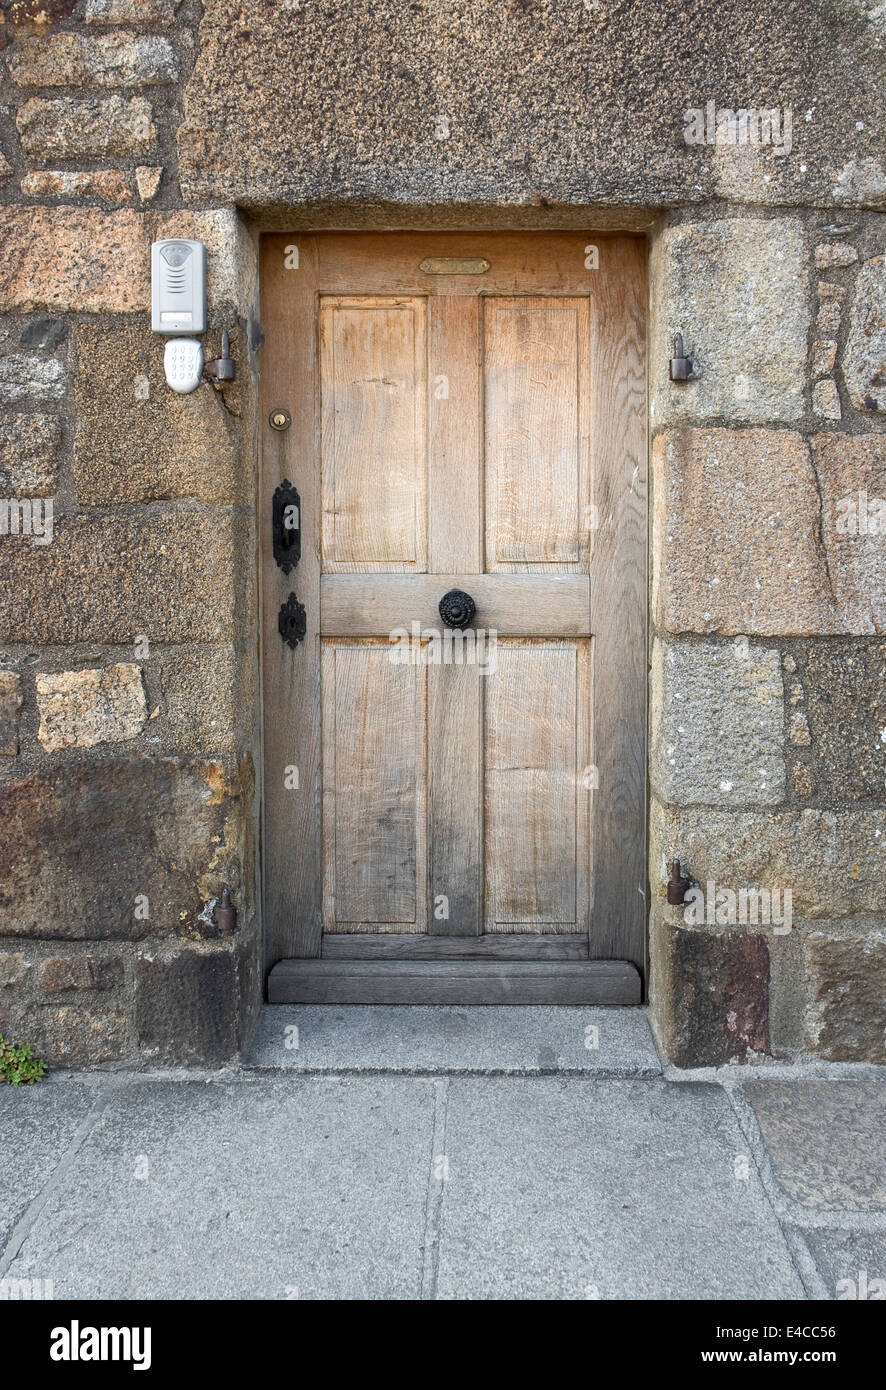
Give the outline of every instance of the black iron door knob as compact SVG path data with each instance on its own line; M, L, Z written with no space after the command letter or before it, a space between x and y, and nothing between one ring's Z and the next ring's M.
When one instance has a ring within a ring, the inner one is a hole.
M470 595L463 591L456 589L452 589L446 593L440 601L439 608L440 617L445 625L450 628L463 629L468 627L476 614L476 605Z

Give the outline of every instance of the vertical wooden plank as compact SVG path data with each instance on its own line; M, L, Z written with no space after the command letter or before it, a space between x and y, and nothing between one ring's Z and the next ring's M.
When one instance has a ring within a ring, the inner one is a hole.
M284 957L319 957L322 928L321 853L320 576L321 503L317 390L317 249L312 236L268 237L262 243L262 312L265 341L262 358L259 510L262 533L261 591L262 617L264 831L263 844L265 962L269 966ZM285 476L298 487L301 499L302 546L300 563L287 578L275 564L272 551L271 502L274 489ZM307 629L304 641L293 651L278 635L278 611L292 591L306 609ZM291 426L283 432L270 428L269 413L279 407L291 414Z
M480 379L480 302L478 297L439 296L428 301L429 402L428 456L429 492L429 573L480 573L483 514L480 477L481 422Z
M430 912L427 929L431 935L478 936L482 930L482 743L483 739L482 686L489 677L481 675L477 662L471 664L433 665L429 667L429 756L428 845Z
M482 680L477 664L430 665L429 672L428 760L429 764L428 837L429 875L429 935L474 936L482 932ZM480 299L445 295L429 299L429 573L477 575L482 565L480 342Z
M592 453L598 525L592 536L591 575L591 630L594 635L594 744L599 786L595 795L594 887L590 957L629 959L645 974L645 831L647 659L646 655L647 463L646 422L646 247L642 239L625 237L608 250L607 267L594 275L591 305L591 358L593 366Z

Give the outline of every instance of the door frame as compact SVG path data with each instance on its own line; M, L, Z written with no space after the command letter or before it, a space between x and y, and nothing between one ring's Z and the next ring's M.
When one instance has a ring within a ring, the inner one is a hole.
M450 243L459 237L475 256L501 238L533 240L564 236L597 248L597 267L589 270L592 338L602 370L591 372L591 423L597 517L591 589L591 626L595 669L592 742L597 776L592 825L593 902L590 956L601 963L628 962L645 978L646 925L647 591L647 390L646 375L648 242L642 233L453 230L409 233L427 237L429 254L453 253ZM319 437L319 399L298 386L304 379L317 381L317 239L332 236L394 238L401 232L326 231L264 234L259 243L263 341L259 391L259 448L260 622L262 745L261 868L264 972L288 958L317 959L321 955L322 903L315 866L321 859L320 772L321 749L316 740L298 749L290 732L305 701L320 699L317 684L278 634L277 612L293 590L307 611L307 640L317 641L321 566L317 545L321 502L319 457L297 458L295 429L273 429L270 414L281 407ZM274 561L271 505L275 489L285 477L298 488L308 538L295 571L286 576ZM283 831L293 794L314 798L318 831L292 846ZM298 767L299 791L284 785L285 768ZM296 275L291 267L293 245L298 248Z

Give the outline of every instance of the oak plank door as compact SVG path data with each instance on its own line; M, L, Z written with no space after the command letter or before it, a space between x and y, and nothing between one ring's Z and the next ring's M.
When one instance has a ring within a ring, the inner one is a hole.
M635 236L567 233L332 233L265 237L262 246L262 578L264 927L271 1002L489 1003L633 1003L639 1000L644 959L646 595L645 244ZM288 576L273 560L270 497L285 478L300 494L301 558ZM465 636L444 627L437 605L454 588L472 596L476 612ZM306 636L294 649L279 636L279 608L293 592L305 610ZM292 418L282 431L269 422L281 410Z

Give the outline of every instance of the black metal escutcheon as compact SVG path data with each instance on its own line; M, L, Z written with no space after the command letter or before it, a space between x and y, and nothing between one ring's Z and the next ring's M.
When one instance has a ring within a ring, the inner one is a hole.
M469 594L456 588L447 592L440 601L438 607L441 619L448 628L466 629L476 615L476 604Z
M297 489L285 478L274 492L272 513L273 553L276 562L287 576L297 565L301 556L301 513L300 496Z
M291 593L279 610L278 621L279 632L284 641L294 650L306 635L306 609L298 600L295 594Z

